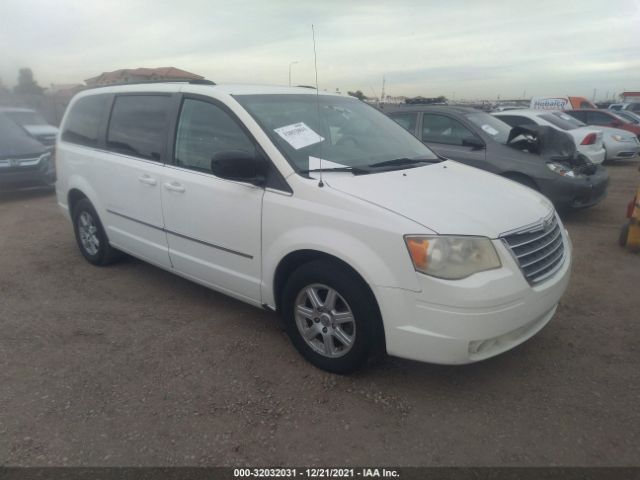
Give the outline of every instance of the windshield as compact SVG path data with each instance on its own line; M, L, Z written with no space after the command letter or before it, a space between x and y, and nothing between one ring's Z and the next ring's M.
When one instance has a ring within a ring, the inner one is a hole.
M319 159L325 160L321 168L352 167L365 167L396 159L436 160L438 156L398 124L375 109L357 99L330 95L288 94L269 94L265 95L238 95L234 97L254 118L295 169L299 172L319 168Z
M572 130L585 125L584 123L565 113L561 112L555 112L539 115L539 117L545 120L555 126L564 130Z
M15 122L22 126L31 125L48 125L45 119L38 113L34 111L8 111L4 113Z
M479 113L466 114L466 118L482 129L486 133L492 137L498 142L502 144L506 144L512 127L496 117L488 114L479 112Z

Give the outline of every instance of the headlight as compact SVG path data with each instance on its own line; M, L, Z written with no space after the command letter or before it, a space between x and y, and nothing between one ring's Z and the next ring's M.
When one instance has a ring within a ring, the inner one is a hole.
M411 235L404 238L415 269L420 272L428 275L444 279L461 279L482 271L498 268L502 265L491 241L485 237Z
M571 177L575 177L575 172L569 169L565 166L561 164L550 162L546 164L549 169L555 173L556 173L562 176Z

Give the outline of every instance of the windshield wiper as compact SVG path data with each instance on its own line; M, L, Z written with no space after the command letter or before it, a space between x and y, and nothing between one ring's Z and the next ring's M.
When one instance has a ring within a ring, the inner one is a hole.
M357 174L369 173L369 170L361 167L346 166L344 167L339 167L319 168L303 170L299 172L305 174L315 172L349 172Z
M405 157L376 163L367 166L373 168L379 168L391 166L397 166L412 165L424 163L438 163L443 160L439 158L419 159L403 158Z

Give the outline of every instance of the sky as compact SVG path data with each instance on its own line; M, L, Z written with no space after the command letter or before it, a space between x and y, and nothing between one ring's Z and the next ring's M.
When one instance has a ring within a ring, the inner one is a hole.
M290 63L293 85L315 85L315 75L311 24L315 27L319 88L332 91L362 90L366 96L379 96L384 75L386 95L443 96L452 99L502 99L536 95L580 95L602 99L625 90L640 90L640 0L558 0L554 1L372 0L256 0L252 1L184 0L0 0L0 79L7 86L15 85L19 68L30 67L40 85L79 83L103 72L124 68L173 66L201 75L218 83L287 84Z

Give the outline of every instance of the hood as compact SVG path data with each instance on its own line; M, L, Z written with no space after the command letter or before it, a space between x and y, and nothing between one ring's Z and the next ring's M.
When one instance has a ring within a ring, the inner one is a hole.
M624 138L630 140L632 140L637 137L634 133L627 130L611 127L597 127L602 130L604 134L609 136L614 135L618 135Z
M57 135L59 129L51 125L41 124L37 125L24 125L23 128L30 134L34 136L51 135Z
M444 162L415 168L366 175L334 174L326 175L323 180L330 187L404 216L439 234L477 235L495 238L505 232L534 223L548 216L553 210L552 204L539 193L505 178L449 160Z
M39 155L47 149L41 143L31 137L21 128L11 121L0 115L0 158L15 157L30 155Z

